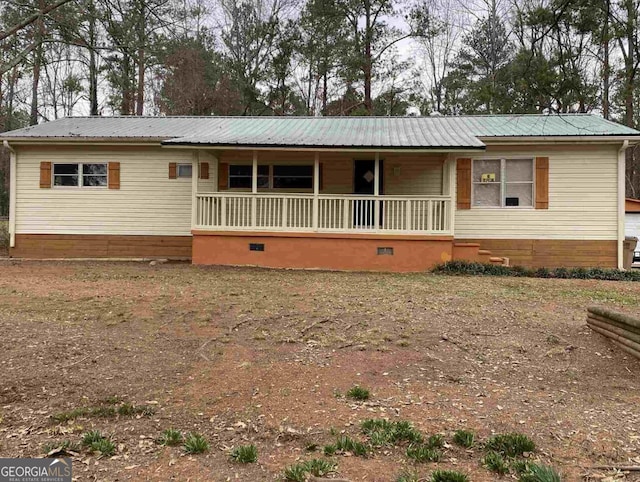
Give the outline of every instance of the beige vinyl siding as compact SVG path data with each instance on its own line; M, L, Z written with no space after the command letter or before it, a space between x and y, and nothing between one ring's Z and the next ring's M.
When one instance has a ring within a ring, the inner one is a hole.
M590 145L586 146L526 146L511 148L488 146L487 151L481 157L537 156L549 157L549 209L517 208L476 208L456 211L455 238L550 239L570 239L613 240L617 238L617 145Z
M443 169L443 163L446 157L442 155L394 154L385 154L380 157L384 164L384 195L440 195L442 191ZM376 154L320 153L320 161L323 171L323 187L321 194L353 194L353 169L354 159L374 159ZM258 164L299 164L314 165L314 152L290 152L258 151ZM252 151L225 151L219 154L220 162L231 164L252 164ZM236 189L240 191L247 191L250 189ZM311 188L304 192L312 192ZM277 190L267 190L272 193Z
M18 147L17 176L16 233L21 234L100 234L123 235L189 235L191 227L191 179L168 179L168 166L170 162L192 163L192 153L170 149L143 147L138 148L98 147L83 146L78 148L51 146L38 148L30 147ZM63 187L46 189L39 188L39 166L41 161L60 163L90 162L97 163L113 161L120 162L120 189Z

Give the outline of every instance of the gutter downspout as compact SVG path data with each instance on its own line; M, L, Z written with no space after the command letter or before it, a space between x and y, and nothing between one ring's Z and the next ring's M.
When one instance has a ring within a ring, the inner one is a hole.
M617 268L620 270L624 269L624 258L623 245L625 237L625 197L626 185L625 181L626 161L626 150L629 145L629 140L625 140L618 151L618 176L617 223Z
M15 248L16 223L16 200L17 194L16 189L17 181L16 183L17 175L16 165L17 157L16 151L12 148L7 140L3 140L4 147L8 149L10 153L10 186L9 217L9 227L10 239L9 248Z

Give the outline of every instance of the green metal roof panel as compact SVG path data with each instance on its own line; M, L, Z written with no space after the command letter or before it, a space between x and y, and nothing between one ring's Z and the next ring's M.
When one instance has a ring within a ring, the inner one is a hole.
M458 148L483 149L483 139L516 137L613 136L640 137L640 132L597 116L584 115L517 115L471 116L397 117L130 117L70 117L0 134L1 139L55 139L59 140L132 139L150 139L163 141L165 145L198 145L267 147L370 148L413 149Z

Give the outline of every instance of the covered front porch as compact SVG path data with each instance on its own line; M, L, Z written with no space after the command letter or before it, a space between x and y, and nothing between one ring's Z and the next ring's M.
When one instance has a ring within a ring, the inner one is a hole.
M200 179L194 186L194 200L192 226L193 231L242 232L307 233L453 236L455 210L453 195L455 180L455 161L448 153L343 153L256 151L238 151L206 152L198 155L199 172L203 172L202 163L212 164L210 183Z

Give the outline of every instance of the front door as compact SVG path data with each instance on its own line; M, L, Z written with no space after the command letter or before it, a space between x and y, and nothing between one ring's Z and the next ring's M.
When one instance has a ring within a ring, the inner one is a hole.
M375 160L354 160L354 194L359 195L374 195ZM353 223L355 228L370 229L374 229L374 219L375 202L370 199L354 200L353 209ZM383 195L383 161L379 160L379 193ZM382 208L380 214L382 218Z

